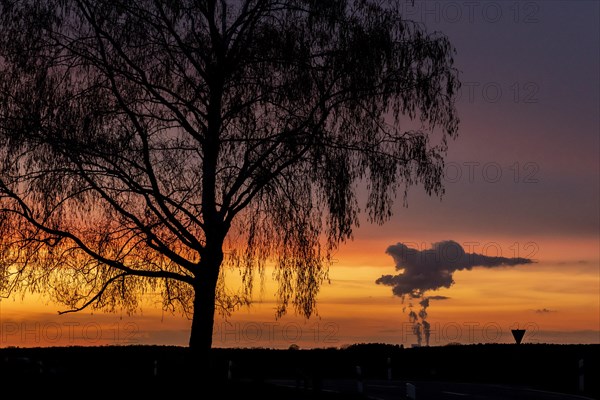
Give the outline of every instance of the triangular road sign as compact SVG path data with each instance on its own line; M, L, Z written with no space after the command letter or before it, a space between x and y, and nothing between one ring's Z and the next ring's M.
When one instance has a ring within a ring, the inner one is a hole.
M516 342L516 344L520 344L526 331L527 330L521 329L513 329L512 332L512 334Z

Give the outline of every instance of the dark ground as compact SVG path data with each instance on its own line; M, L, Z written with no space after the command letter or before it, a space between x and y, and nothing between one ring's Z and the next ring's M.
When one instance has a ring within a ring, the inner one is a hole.
M205 381L186 373L187 349L181 347L147 346L67 347L41 348L0 348L0 379L11 393L24 395L53 394L66 398L78 398L106 396L145 398L173 398L197 390L208 392L208 385L212 385L223 399L258 396L262 399L299 399L304 398L323 399L360 398L355 394L317 393L321 379L357 379L356 366L360 366L363 379L387 379L388 359L393 379L430 381L448 381L515 385L600 398L600 345L495 344L410 348L381 344L360 344L341 349L285 350L261 349L214 349L211 362L211 374ZM293 379L299 388L277 388L263 383L269 379ZM585 391L579 391L580 371L584 374ZM578 367L583 359L583 368Z

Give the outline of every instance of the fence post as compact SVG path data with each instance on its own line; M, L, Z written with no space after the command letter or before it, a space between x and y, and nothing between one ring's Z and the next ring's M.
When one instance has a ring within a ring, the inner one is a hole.
M578 388L579 386L579 391L582 392L584 391L584 359L579 359L579 366L578 370L579 374L579 383Z
M406 395L408 399L416 400L416 387L414 384L408 383L406 385Z
M357 383L357 387L358 393L363 393L364 389L362 374L361 368L358 364L356 367Z

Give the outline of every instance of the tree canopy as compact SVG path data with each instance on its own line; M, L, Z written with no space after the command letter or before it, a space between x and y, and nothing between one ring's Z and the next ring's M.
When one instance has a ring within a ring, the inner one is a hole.
M71 311L87 307L134 310L145 291L160 292L165 309L181 310L193 318L190 345L210 347L215 303L223 312L248 301L254 276L272 259L274 275L279 284L277 315L282 316L290 306L306 317L314 313L319 286L326 279L331 252L351 237L363 212L370 222L383 223L390 217L397 192L421 184L429 194L441 195L447 139L457 136L458 120L454 104L459 82L453 60L454 50L447 38L403 17L396 2L361 0L175 0L166 2L145 0L0 0L0 290L4 295L25 289L49 293ZM229 292L222 278L228 264L241 272L245 291ZM402 129L406 120L421 128ZM366 203L358 203L364 187Z

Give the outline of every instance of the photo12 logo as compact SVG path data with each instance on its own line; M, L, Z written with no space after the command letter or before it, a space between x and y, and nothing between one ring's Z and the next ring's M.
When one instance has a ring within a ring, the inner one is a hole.
M17 322L8 321L0 323L0 346L5 345L15 346L24 345L97 345L105 343L120 343L133 344L139 342L140 332L138 325L134 322L106 324L101 324L94 322L81 323L77 322L47 322L43 323L35 322Z
M417 0L413 2L409 1L398 2L405 18L424 23L435 23L466 24L487 23L494 24L503 21L516 24L536 24L540 22L543 2L527 1L446 1Z
M237 344L270 345L274 343L279 343L292 344L300 342L314 344L330 344L339 342L339 328L338 324L331 322L319 322L311 324L303 324L292 322L285 323L271 322L258 322L236 323L223 322L215 324L213 334L213 340L222 343Z
M533 259L538 253L540 249L538 244L534 241L520 242L513 242L507 245L503 245L497 242L491 241L484 242L474 241L467 241L459 243L453 242L447 242L437 251L430 251L430 244L425 242L414 242L406 241L399 250L401 258L412 263L452 263L460 261L472 261L469 257L475 257L476 253L487 257L508 257Z
M472 104L481 102L495 104L504 101L519 104L534 104L539 103L539 98L540 86L537 82L531 81L506 83L496 82L485 82L463 81L457 95L457 101Z
M449 162L444 165L444 181L447 183L473 183L482 182L492 184L498 183L503 180L518 184L534 184L540 182L539 171L540 173L540 167L538 163L531 161L520 162L516 161L507 165L492 161L483 162L477 161L466 161L462 162Z
M530 343L537 343L538 339L536 337L539 331L539 326L533 322L528 322L524 324L514 323L508 327L503 327L497 322L460 322L436 323L434 322L429 324L427 332L427 345L442 345L454 343L461 344L494 343L518 341L513 332L513 330L521 329L525 335L518 340ZM402 323L402 342L411 342L415 337L415 328L414 323L408 322Z

